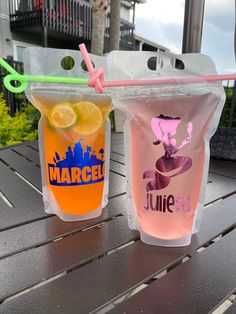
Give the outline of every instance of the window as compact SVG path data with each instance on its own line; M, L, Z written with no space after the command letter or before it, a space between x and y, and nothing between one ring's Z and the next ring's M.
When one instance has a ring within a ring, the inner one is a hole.
M23 56L24 50L26 47L30 47L37 46L37 45L30 44L22 42L14 41L13 42L13 48L14 60L21 62L23 62Z
M23 54L25 47L23 46L18 46L17 44L16 49L16 59L15 57L16 61L24 62L23 61Z

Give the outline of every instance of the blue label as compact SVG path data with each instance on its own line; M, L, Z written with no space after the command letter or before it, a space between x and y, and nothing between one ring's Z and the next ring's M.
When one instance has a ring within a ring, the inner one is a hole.
M104 158L104 149L102 148L97 152L93 151L91 146L86 146L86 149L84 150L81 143L82 139L76 143L75 143L74 147L68 146L67 150L62 158L56 151L53 159L54 163L48 163L48 169L49 181L51 185L62 186L70 186L85 185L100 182L104 180L105 163Z

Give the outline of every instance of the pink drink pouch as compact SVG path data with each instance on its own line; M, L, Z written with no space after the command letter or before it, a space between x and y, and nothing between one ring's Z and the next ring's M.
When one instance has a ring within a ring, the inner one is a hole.
M191 235L199 230L204 203L209 162L209 141L216 129L225 100L225 95L221 83L203 83L176 84L122 88L113 88L113 101L115 106L126 114L127 119L124 132L125 136L125 145L127 184L127 207L129 224L130 228L139 230L143 242L150 244L166 246L183 246L191 243ZM209 57L199 54L172 55L149 52L128 52L114 51L107 56L109 80L132 79L151 79L161 77L183 77L217 73L214 64Z

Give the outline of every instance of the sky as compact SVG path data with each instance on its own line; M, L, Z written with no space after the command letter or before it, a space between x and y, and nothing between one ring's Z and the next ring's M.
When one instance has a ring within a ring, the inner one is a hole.
M219 73L235 73L236 71L234 52L234 16L235 12L234 5L235 0L205 0L205 9L203 29L201 53L209 55L214 61ZM135 33L141 36L158 43L168 48L175 53L181 53L184 15L184 0L147 0L145 4L136 5L135 22Z

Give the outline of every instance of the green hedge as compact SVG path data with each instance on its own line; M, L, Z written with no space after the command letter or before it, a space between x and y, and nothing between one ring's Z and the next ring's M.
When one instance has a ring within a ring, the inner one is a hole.
M8 113L8 108L2 94L0 94L0 147L8 145L18 144L24 141L28 141L37 139L37 124L39 117L39 113L32 105L25 103L23 111L24 112L18 113L12 118Z
M40 114L32 105L26 102L24 96L22 99L22 107L24 108L22 112L17 114L12 118L8 113L8 108L2 94L0 94L0 147L4 146L9 145L17 144L23 142L37 139L37 127ZM226 91L226 102L220 120L219 127L228 127L229 116L230 112L232 96L232 88L228 88ZM114 111L110 115L111 124L114 131ZM233 127L236 127L236 109L234 113L233 123Z
M225 88L226 96L226 101L224 107L219 124L219 127L228 127L230 113L231 107L232 96L233 92L233 88L231 86L229 89ZM233 127L236 127L236 110L235 110L233 118Z

